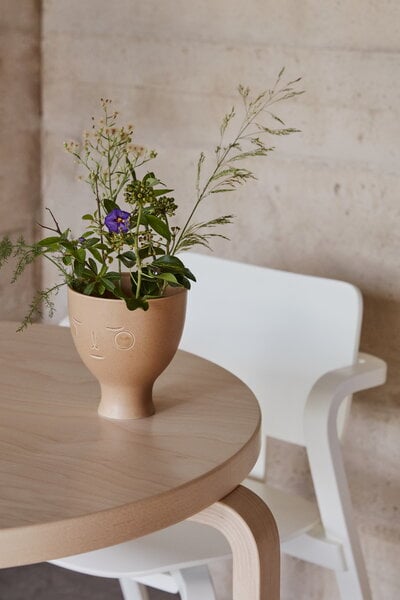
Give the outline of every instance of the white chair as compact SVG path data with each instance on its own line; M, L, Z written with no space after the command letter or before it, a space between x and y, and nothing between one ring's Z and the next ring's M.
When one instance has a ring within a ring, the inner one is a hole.
M342 600L371 600L371 595L354 518L340 447L340 436L348 414L352 393L385 383L386 365L381 359L358 353L363 300L357 288L345 282L289 273L187 252L183 258L199 280L190 290L187 317L181 348L209 359L235 373L255 392L263 412L263 447L257 464L245 484L262 497L270 507L278 523L283 552L334 570ZM229 546L222 536L210 528L190 522L185 522L145 537L101 550L53 561L57 565L83 573L120 579L125 600L147 600L146 585L181 594L182 600L214 600L215 596L206 563L230 555ZM308 454L317 503L269 486L265 481L266 436L305 446Z

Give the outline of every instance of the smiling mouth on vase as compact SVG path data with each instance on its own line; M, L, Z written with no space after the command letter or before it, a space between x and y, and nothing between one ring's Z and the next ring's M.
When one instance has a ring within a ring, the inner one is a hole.
M96 359L101 360L105 358L104 356L95 354L90 354L89 356Z

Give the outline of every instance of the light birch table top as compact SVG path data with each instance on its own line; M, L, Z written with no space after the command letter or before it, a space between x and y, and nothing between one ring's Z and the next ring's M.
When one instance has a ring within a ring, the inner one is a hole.
M171 364L156 383L154 396L156 411L155 416L135 421L111 421L97 415L99 392L97 383L81 362L76 352L68 329L55 326L34 325L22 333L15 333L16 324L2 322L0 326L0 568L48 560L104 547L144 535L175 523L195 514L228 494L246 477L256 460L259 447L260 412L257 402L250 390L236 377L219 367L198 357L179 351Z

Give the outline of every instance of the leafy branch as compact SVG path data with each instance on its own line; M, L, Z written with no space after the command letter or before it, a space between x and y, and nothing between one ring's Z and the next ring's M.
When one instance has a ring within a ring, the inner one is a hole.
M43 307L46 307L48 314L51 319L54 316L55 308L53 297L57 294L59 290L66 283L64 282L43 290L37 291L30 304L28 311L17 330L17 332L20 332L27 328L28 325L33 323L36 318L42 316Z
M205 223L198 227L192 225L192 220L201 203L212 194L229 192L233 191L250 180L256 178L254 173L248 168L236 164L254 157L268 156L275 148L266 144L263 138L267 136L285 136L300 131L294 128L279 128L267 127L258 120L263 114L285 125L281 118L271 112L270 107L275 104L302 94L302 90L298 91L294 86L299 82L300 78L280 86L284 68L279 74L273 88L253 97L250 94L249 88L239 85L238 90L243 102L244 114L230 140L225 142L226 133L230 130L237 115L235 107L223 117L220 129L220 140L214 150L215 162L208 177L203 178L204 165L206 161L205 153L201 153L197 163L196 188L197 196L193 207L174 245L173 252L177 252L191 247L196 244L207 245L207 233L199 233L200 229L208 228ZM214 227L215 223L211 222L210 227ZM195 229L196 235L192 236Z

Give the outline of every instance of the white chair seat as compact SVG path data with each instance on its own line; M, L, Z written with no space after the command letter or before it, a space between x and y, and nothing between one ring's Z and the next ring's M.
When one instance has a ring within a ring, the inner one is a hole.
M56 565L83 573L113 578L128 577L138 577L162 571L171 571L194 566L216 559L226 558L231 555L229 544L221 534L212 528L189 521L185 521L176 525L135 540L104 549L64 558L51 562ZM319 522L319 514L317 505L305 499L265 485L255 480L246 480L245 485L261 496L271 509L278 524L281 541L287 541L300 532L306 532Z
M247 478L244 484L261 497L271 510L277 523L281 542L285 542L310 530L321 521L317 504L302 497L267 485L263 482Z
M51 561L56 565L83 573L105 577L117 578L124 577L138 577L164 571L177 570L183 566L188 567L198 565L210 560L210 547L214 558L227 557L231 555L229 544L223 536L212 528L189 521L186 521L141 538L104 549Z

